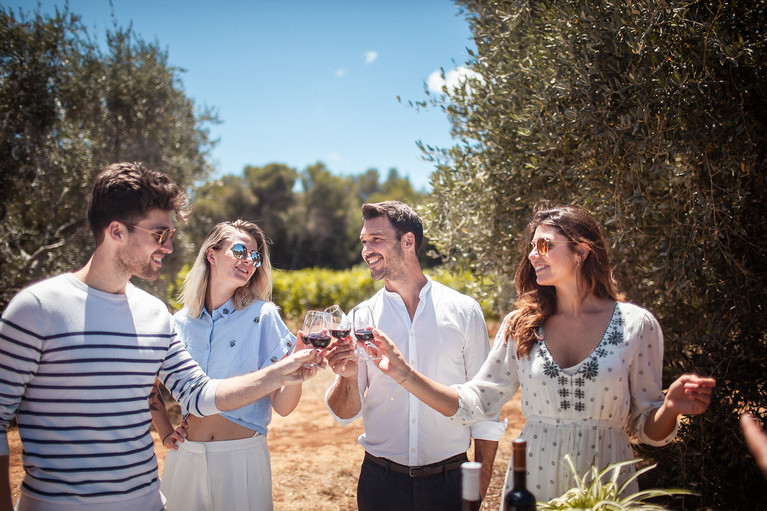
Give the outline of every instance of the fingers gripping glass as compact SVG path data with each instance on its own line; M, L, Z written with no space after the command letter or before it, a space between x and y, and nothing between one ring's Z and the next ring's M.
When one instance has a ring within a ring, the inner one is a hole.
M143 228L139 226L129 223L125 222L125 224L131 227L144 231L153 235L157 237L159 245L164 245L167 240L172 240L176 232L176 228L166 228L159 232Z
M381 356L376 345L372 342L373 336L372 330L367 327L374 327L373 315L371 309L367 306L359 306L351 311L355 339L359 342L356 353L360 360L368 360L372 361L379 360Z
M554 241L550 239L546 238L537 238L539 239L530 242L531 250L534 248L536 249L539 255L544 256L549 252L553 245L563 243L568 244L573 242L569 241Z
M232 252L235 258L242 260L247 259L249 250L241 243L237 243L232 246ZM255 268L259 268L262 264L262 256L258 250L250 251L250 258Z

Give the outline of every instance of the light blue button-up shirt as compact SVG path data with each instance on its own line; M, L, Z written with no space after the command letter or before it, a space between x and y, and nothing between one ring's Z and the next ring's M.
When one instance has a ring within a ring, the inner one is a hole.
M236 310L230 300L210 314L205 308L198 318L189 317L186 307L176 313L174 319L178 335L192 357L210 378L221 379L248 373L260 369L280 360L293 349L295 338L281 318L276 306L270 302L258 301L243 309ZM272 408L268 396L243 407L221 413L226 419L265 435L270 422ZM188 411L182 408L182 412L186 415Z

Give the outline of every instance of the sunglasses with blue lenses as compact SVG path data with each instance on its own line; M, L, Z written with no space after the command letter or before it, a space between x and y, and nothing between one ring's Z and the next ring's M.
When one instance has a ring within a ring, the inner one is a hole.
M250 253L250 258L255 268L259 268L262 264L262 256L258 250L250 251L241 243L237 243L232 246L232 252L235 258L242 260L245 260L248 256L249 251Z

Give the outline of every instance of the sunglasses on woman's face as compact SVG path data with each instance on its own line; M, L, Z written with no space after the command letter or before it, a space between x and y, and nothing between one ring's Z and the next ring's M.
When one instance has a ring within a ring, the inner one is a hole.
M546 238L537 238L539 239L530 242L531 250L535 248L539 255L544 256L547 254L554 244L564 243L568 244L572 241L554 241L550 239Z
M241 243L237 243L232 246L232 252L235 258L241 260L245 260L248 256L249 251L250 253L250 258L254 267L259 268L262 264L262 256L258 250L250 251Z

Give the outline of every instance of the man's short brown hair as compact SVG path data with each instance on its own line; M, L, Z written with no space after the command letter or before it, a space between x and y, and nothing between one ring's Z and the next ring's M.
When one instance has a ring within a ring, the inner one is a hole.
M175 212L177 217L183 219L183 209L187 202L185 193L165 174L145 168L141 163L120 162L108 165L97 177L89 201L87 215L89 224L96 238L97 245L102 241L106 227L113 221L136 223L152 209L157 209Z
M380 217L387 217L398 232L400 236L408 232L413 233L415 240L415 254L419 255L424 236L423 233L423 224L420 218L413 209L400 201L391 200L377 203L366 203L362 205L362 211L363 219L367 220Z

